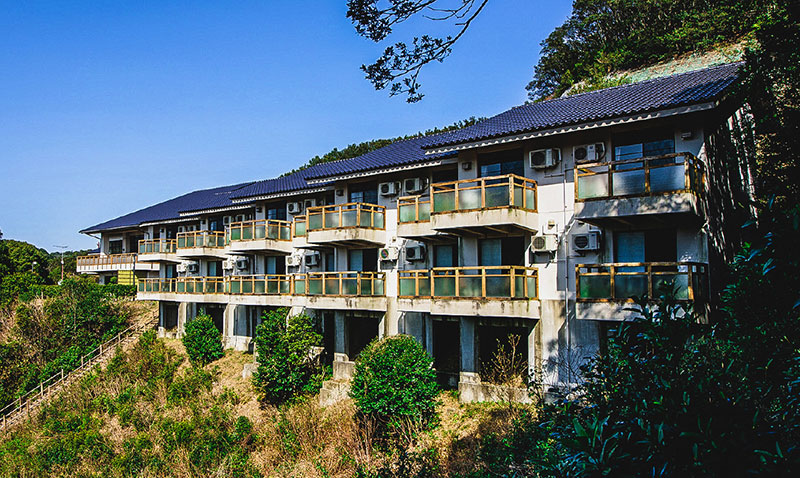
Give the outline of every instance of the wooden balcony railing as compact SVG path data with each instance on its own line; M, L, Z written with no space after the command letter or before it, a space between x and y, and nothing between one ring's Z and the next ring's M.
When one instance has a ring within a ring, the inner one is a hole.
M427 270L399 271L399 296L407 298L453 298L476 299L538 299L538 274L536 268L517 266L476 266L470 267L435 268Z
M174 293L176 290L176 279L172 278L145 278L138 280L138 292L147 293Z
M254 295L287 295L291 293L292 289L292 277L289 275L250 275L246 276L229 276L225 278L226 282L226 293L231 294Z
M407 196L398 199L399 223L408 223L429 222L430 220L431 208L431 201L428 197L424 199L420 196Z
M381 272L349 272L326 272L299 274L295 274L293 279L294 285L294 294L298 295L325 296L385 296L385 274Z
M307 231L326 230L348 228L363 228L385 230L385 206L362 203L347 203L327 206L308 207L307 212Z
M456 211L468 211L501 208L514 208L532 211L537 211L536 181L512 174L508 175L435 183L431 185L431 190L433 205L432 214Z
M632 297L657 297L664 285L672 282L678 300L703 301L707 300L707 264L693 262L653 262L649 263L628 263L582 264L576 265L577 301L592 302L623 301L633 301Z
M638 197L669 193L691 192L702 193L705 177L702 162L689 153L675 153L665 155L604 163L581 165L575 167L575 200L580 201L628 197Z
M136 254L132 253L127 253L123 254L97 255L81 256L76 259L78 268L85 267L93 267L110 266L132 264L136 263Z
M306 237L307 233L307 216L295 216L293 223L293 228L292 237Z
M139 254L152 254L156 253L167 254L175 253L177 248L177 239L155 239L151 240L139 240L138 247Z
M226 230L226 244L235 241L247 241L267 239L282 241L291 241L291 222L271 219L261 219L248 221L231 223Z
M176 279L175 293L198 294L221 294L225 293L225 277L207 277L199 276L197 277L180 277Z
M203 247L208 248L225 248L225 233L214 231L195 231L193 232L183 232L177 234L177 249L190 248L199 248Z

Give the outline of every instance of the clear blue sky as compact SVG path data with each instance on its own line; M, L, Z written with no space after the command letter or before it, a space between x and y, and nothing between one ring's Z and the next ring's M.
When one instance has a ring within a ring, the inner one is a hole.
M365 140L411 133L474 116L489 116L523 102L542 39L569 14L571 1L492 0L444 64L429 65L420 76L426 97L415 105L372 88L358 67L375 59L384 48L357 35L345 15L345 0L201 2L175 1L122 2L77 0L64 2L0 1L0 227L6 239L26 240L51 251L62 244L74 249L94 247L96 241L76 231L196 189L274 177L334 148ZM404 25L390 41L407 40L420 25Z

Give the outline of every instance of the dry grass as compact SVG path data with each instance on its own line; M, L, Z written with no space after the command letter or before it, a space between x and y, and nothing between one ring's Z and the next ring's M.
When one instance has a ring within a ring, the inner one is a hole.
M213 407L222 407L231 419L244 415L252 422L255 441L247 456L248 463L266 477L353 477L359 466L374 469L395 459L395 453L374 449L371 430L356 421L354 404L348 400L326 407L321 407L315 397L305 402L283 407L263 406L258 402L250 380L241 377L243 365L252 361L252 355L227 350L223 358L207 366L207 370L219 370L210 391L203 390L187 405L167 404L167 385L156 387L147 400L138 399L132 406L133 414L139 424L139 432L129 423L124 423L115 415L94 409L93 416L103 422L99 430L117 456L124 453L125 443L143 435L148 436L154 445L151 452L168 460L168 468L158 473L148 470L140 476L198 476L198 470L185 447L168 453L162 447L157 424L167 418L177 421L188 421L197 416L211 416ZM442 477L464 475L480 467L477 452L483 436L505 429L523 406L503 404L460 404L455 393L444 392L439 407L440 424L431 431L417 433L410 446L409 451L434 450ZM102 374L86 383L74 384L59 397L57 407L79 413L90 410L89 404L104 397L115 397L136 384L108 374ZM76 469L52 470L54 475L103 475L108 473L107 464L86 460ZM18 430L36 444L50 439L41 429L42 420L35 419ZM235 469L230 455L199 476L229 476ZM178 340L164 338L163 343L178 357L185 357L184 345ZM190 372L188 360L184 359L176 376ZM25 476L25 470L19 470L19 476Z

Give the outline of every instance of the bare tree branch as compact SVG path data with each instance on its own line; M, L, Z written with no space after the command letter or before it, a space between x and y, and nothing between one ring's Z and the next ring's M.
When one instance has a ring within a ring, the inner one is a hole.
M386 3L380 0L348 0L348 15L359 34L376 42L386 39L392 32L393 27L424 11L434 12L434 14L421 14L423 18L434 21L442 21L455 20L454 25L460 28L454 36L439 38L426 35L414 38L410 47L405 42L399 42L386 48L381 56L373 64L360 66L367 78L377 90L389 88L390 96L407 94L407 102L415 102L421 100L424 95L420 92L419 74L424 66L434 61L443 62L451 53L453 45L464 35L471 23L480 13L489 0L456 0L458 4L450 8L433 6L442 0L388 0L389 5L384 8L379 8L379 4Z

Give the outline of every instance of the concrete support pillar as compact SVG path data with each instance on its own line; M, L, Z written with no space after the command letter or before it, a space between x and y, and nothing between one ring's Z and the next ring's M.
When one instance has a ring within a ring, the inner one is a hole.
M461 358L461 372L466 372L477 373L476 329L478 320L474 317L460 317L460 336Z
M347 354L349 350L348 335L348 327L347 320L344 313L340 311L336 311L334 321L334 354Z
M185 333L185 326L188 319L188 310L190 304L184 302L180 302L178 306L178 315L177 334L177 338L181 338Z
M434 352L433 343L433 321L432 317L428 314L424 314L423 318L425 338L424 343L427 353L432 357Z
M387 297L387 310L380 322L378 332L380 338L396 335L399 333L399 326L400 314L396 297Z
M227 304L223 313L223 317L222 338L224 347L229 348L235 348L235 328L234 330L237 314L237 304Z
M536 342L537 338L536 333L536 327L539 321L532 321L528 327L527 344L528 377L533 377L539 366L536 355Z

